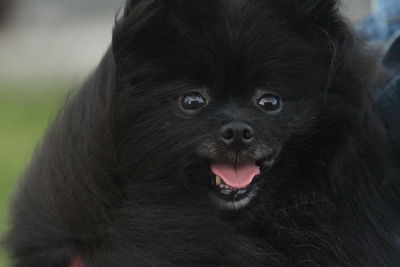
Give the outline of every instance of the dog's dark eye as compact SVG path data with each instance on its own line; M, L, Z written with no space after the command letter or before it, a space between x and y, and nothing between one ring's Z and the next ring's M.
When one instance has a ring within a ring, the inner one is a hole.
M197 92L191 92L183 95L180 99L180 104L183 109L183 110L191 112L197 111L199 110L207 104L207 100L201 94Z
M258 105L264 110L268 112L275 113L279 112L280 111L282 102L280 97L278 95L270 93L266 93L268 94L263 95L258 102Z

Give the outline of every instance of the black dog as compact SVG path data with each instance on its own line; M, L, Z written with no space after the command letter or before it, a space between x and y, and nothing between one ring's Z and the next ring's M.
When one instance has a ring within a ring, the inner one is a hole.
M6 242L17 267L65 267L79 255L86 266L108 267L185 265L190 266L318 266L391 267L400 266L398 195L398 179L391 164L391 150L385 127L374 108L371 87L375 74L374 68L338 13L335 0L133 0L128 2L124 14L116 24L112 45L97 69L66 106L50 128L27 172L14 203L12 227Z

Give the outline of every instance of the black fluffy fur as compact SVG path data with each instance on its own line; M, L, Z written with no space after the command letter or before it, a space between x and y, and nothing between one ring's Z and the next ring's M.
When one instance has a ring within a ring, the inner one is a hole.
M86 266L108 267L184 265L189 266L316 266L393 267L400 266L398 176L393 166L391 147L385 128L374 107L371 88L375 70L337 10L338 3L333 0L132 0L127 3L124 14L116 23L111 47L97 68L78 93L70 99L50 128L39 146L22 182L12 208L12 228L6 240L15 267L67 267L76 255L82 255ZM222 123L242 119L254 126L259 144L267 148L279 142L283 147L278 164L261 177L262 183L258 194L247 207L236 211L219 210L209 199L210 183L209 160L213 157L225 157L224 150L216 147L208 159L203 148L213 142ZM269 116L255 106L252 100L258 88L280 93L285 106L279 115ZM194 115L186 115L179 109L177 100L181 94L191 90L205 90L209 96L209 105Z

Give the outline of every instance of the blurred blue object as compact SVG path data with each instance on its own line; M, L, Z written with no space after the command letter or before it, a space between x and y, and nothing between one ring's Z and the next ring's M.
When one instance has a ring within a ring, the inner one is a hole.
M380 111L385 119L386 124L389 130L389 133L396 151L400 156L400 0L375 0L373 14L362 21L358 26L361 33L366 39L372 43L384 43L384 48L382 54L382 64L394 73L394 79L385 87L382 94L377 97Z
M357 27L364 36L369 40L375 42L377 41L384 42L388 41L400 28L400 0L374 0L373 3L373 7L372 14L368 17L363 20L359 23Z
M400 30L396 30L398 31L390 38L385 47L384 52L382 63L392 70L396 77L384 88L383 93L378 99L378 105L388 127L390 136L393 142L397 155L400 155Z

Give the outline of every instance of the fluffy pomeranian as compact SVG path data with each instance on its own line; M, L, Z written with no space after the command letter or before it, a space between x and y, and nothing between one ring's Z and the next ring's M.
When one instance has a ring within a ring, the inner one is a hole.
M392 164L391 144L384 124L375 108L372 86L376 75L374 65L339 14L336 0L130 0L114 29L112 44L100 64L76 94L70 98L40 143L13 202L11 229L5 241L15 267L68 267L76 258L88 267L171 266L197 266L396 267L400 266L399 176Z

